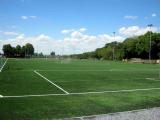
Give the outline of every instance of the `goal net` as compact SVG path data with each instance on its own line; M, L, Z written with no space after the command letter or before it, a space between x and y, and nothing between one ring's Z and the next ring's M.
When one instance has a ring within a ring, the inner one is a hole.
M6 58L2 55L0 53L0 69L2 67L5 62Z

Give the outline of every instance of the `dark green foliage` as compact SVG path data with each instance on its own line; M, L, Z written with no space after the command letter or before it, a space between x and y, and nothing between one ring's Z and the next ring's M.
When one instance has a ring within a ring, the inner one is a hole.
M151 59L159 59L160 57L160 33L151 33L149 32L144 35L139 36L135 37L128 38L124 40L125 41L121 43L115 42L109 43L104 46L106 47L96 49L94 52L85 53L77 55L76 56L81 59L81 58L85 59L90 58L104 59L113 60L117 59L118 60L134 58L137 58L148 59L149 55L149 51L150 45L149 47L150 38L150 34L152 39L151 46Z
M9 44L3 45L3 48L4 56L9 57L19 57L32 56L34 53L34 48L32 44L28 43L26 45L21 47L22 46L18 45L15 47L13 47Z
M14 56L13 49L13 47L9 44L7 44L3 46L4 57L5 56L10 57Z
M25 51L26 49L25 53L26 51L26 56L32 56L34 53L34 48L32 44L28 43L25 45Z
M21 53L22 49L20 45L17 45L15 49L16 49L16 56L19 57L21 56Z
M52 51L50 54L53 58L55 56L55 52Z

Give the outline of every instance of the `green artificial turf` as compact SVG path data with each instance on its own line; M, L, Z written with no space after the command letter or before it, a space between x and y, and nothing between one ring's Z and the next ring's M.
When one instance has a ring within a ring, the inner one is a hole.
M70 93L98 92L105 91L125 90L134 89L160 88L159 69L159 65L155 64L140 64L106 61L82 60L70 60L64 61L49 59L9 59L3 70L0 74L0 95L7 96L31 95L52 94L65 94L64 92L48 82L44 79L38 75L34 73L34 69L35 70L48 79ZM160 106L160 90L152 90L148 91L123 92L115 93L107 93L93 94L79 95L51 96L32 97L20 98L0 98L0 120L19 119L25 120L54 119L70 117L91 115L98 114L104 114L113 112L117 112L129 110L133 110L137 109L155 107ZM150 78L152 79L145 79Z

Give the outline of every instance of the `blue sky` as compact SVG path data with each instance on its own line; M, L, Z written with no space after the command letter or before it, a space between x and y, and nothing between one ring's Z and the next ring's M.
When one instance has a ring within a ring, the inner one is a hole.
M58 40L60 39L64 40L67 35L61 33L62 30L67 29L72 29L77 30L81 28L86 28L85 34L95 36L102 34L106 34L111 35L114 30L120 36L119 29L125 27L136 26L144 28L147 26L145 25L152 23L159 31L160 25L160 0L0 0L0 29L1 33L4 32L11 32L24 34L29 37L30 36L34 36L38 35L43 34ZM5 40L14 37L0 34L0 39Z

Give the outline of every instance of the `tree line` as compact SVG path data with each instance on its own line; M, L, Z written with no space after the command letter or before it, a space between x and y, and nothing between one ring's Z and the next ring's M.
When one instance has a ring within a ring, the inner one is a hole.
M23 57L21 58L26 57L32 57L30 56L34 55L34 48L32 44L28 43L23 46L18 45L15 47L14 47L9 44L3 45L3 52L5 57Z
M71 57L82 59L94 58L99 59L115 60L119 60L126 59L135 58L148 59L149 55L149 50L151 54L151 59L159 59L160 57L160 33L156 33L148 32L146 34L139 36L127 38L122 42L116 42L116 41L111 43L107 43L103 48L99 48L92 52L88 52L81 54L75 55L71 55ZM150 36L151 38L151 52L150 49Z

